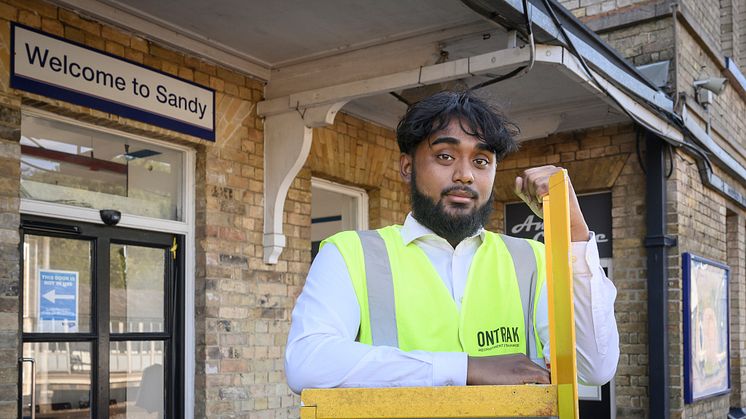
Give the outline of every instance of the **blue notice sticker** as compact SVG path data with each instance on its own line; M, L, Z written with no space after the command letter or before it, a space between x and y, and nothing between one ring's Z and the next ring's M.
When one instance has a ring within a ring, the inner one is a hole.
M76 332L78 324L78 272L51 270L39 270L39 320L41 324L41 331L48 332Z

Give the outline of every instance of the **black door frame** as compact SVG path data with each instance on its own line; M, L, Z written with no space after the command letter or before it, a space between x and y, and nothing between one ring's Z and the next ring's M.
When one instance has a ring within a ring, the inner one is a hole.
M165 416L175 418L184 417L184 362L185 358L184 325L185 282L184 273L184 236L176 234L114 227L104 225L27 215L21 215L19 252L22 256L26 234L86 240L91 241L91 304L92 323L90 332L77 333L27 333L23 331L23 306L24 296L23 277L25 260L21 257L19 275L19 314L20 336L18 349L19 359L23 356L23 343L44 342L91 342L91 418L108 418L109 406L109 342L126 341L164 341L164 378ZM163 332L109 333L109 248L110 244L126 244L166 249L165 256L166 277L164 283L164 307L165 323ZM18 391L18 418L22 417L23 407L23 369L19 362ZM175 255L169 252L175 242L176 246Z

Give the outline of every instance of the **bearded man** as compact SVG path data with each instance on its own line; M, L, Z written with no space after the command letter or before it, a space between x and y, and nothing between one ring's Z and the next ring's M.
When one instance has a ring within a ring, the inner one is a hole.
M288 384L297 394L304 388L425 386L497 384L548 383L549 338L543 244L497 234L484 230L493 206L493 187L497 166L506 155L517 150L514 127L497 110L470 92L441 92L411 106L397 127L401 177L410 189L412 210L403 223L371 231L346 231L324 240L294 309L285 356ZM594 234L588 230L574 191L570 186L571 231L573 260L578 378L583 384L602 385L614 376L619 355L618 334L613 307L617 290L601 269ZM527 170L515 180L515 192L540 216L542 197L548 193L548 179L559 168L547 166Z

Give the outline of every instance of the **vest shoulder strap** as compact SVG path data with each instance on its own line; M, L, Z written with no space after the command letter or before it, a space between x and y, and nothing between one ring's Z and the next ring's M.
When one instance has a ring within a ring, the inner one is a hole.
M538 279L537 261L533 249L528 240L509 236L503 234L499 234L500 240L501 238L511 256L518 283L524 315L525 328L528 356L533 359L541 358L537 346L537 337L534 329L535 323L534 308L534 304L536 297L536 287Z
M357 231L361 242L364 258L371 332L372 346L386 346L399 347L398 339L393 278L388 253L384 239L377 230Z

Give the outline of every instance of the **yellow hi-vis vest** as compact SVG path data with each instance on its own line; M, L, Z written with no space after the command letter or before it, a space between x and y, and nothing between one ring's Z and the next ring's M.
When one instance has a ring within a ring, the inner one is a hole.
M396 225L369 231L349 231L338 233L321 244L332 243L338 248L346 263L359 303L361 320L358 341L375 346L394 346L406 351L421 350L436 352L465 352L472 356L486 356L522 353L543 366L543 351L535 326L536 309L539 292L545 280L544 247L539 242L486 232L484 240L477 250L470 267L460 313L453 298L425 253L414 243L405 246L400 233L401 226Z

